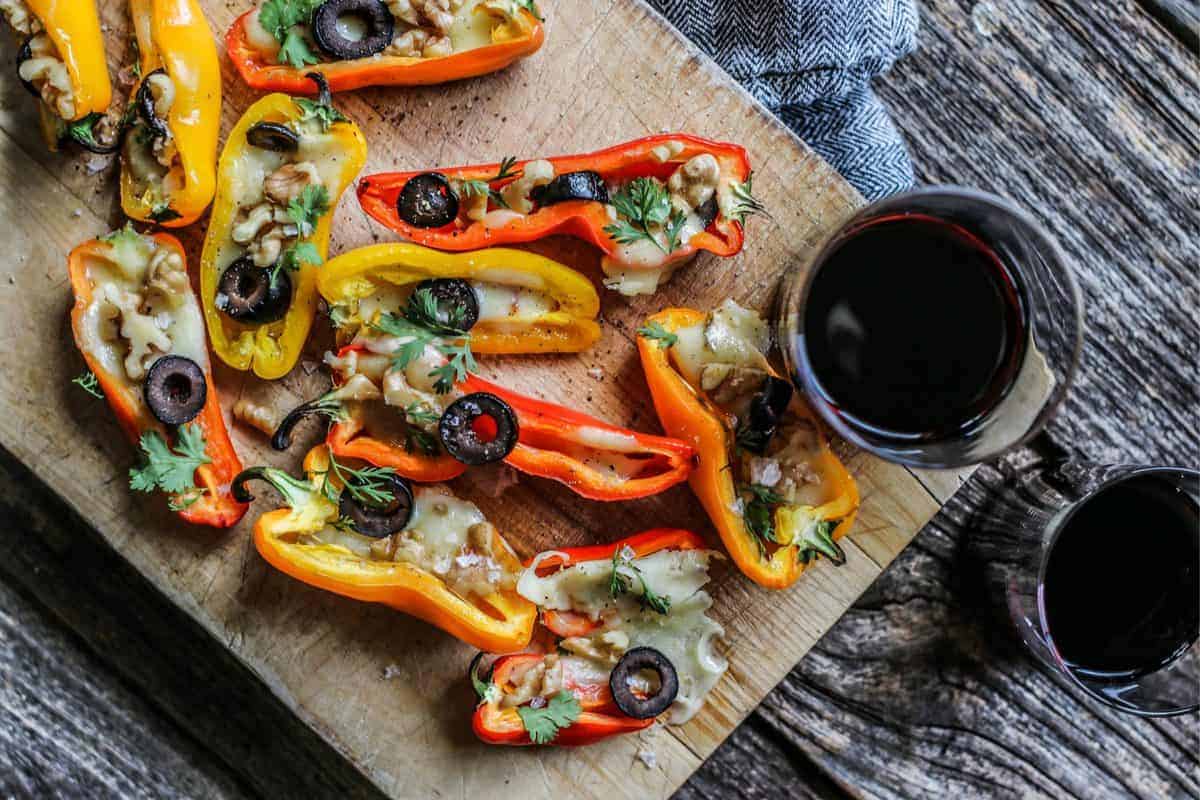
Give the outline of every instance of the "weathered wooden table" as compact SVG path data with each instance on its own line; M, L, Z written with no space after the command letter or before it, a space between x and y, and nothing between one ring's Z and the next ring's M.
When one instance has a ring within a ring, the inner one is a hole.
M678 797L1004 796L1175 797L1200 795L1200 720L1133 720L1104 708L1028 658L998 620L967 546L972 516L1007 472L1066 450L1102 461L1197 463L1200 228L1196 212L1200 145L1194 2L1034 3L1027 0L936 0L924 6L921 51L903 62L879 87L908 137L922 181L966 183L1008 195L1048 221L1075 263L1088 301L1088 344L1079 380L1065 407L1037 445L980 470L861 600L687 784ZM369 785L179 611L169 606L23 468L0 454L0 796L377 797Z

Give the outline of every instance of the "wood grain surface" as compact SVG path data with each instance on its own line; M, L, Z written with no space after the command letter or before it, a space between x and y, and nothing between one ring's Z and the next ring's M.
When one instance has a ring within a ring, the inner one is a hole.
M1051 428L1047 451L1066 448L1101 460L1196 463L1197 357L1197 301L1196 161L1200 158L1195 48L1177 41L1137 4L983 2L934 2L924 6L920 49L878 85L909 140L922 181L983 185L1026 204L1066 237L1083 221L1087 234L1066 244L1087 280L1089 340L1080 375L1091 389L1073 394ZM676 798L877 797L1196 797L1196 719L1149 722L1111 714L1021 654L962 569L973 515L1005 473L1041 456L1029 450L980 471L771 695L687 782ZM0 649L14 649L0 703L7 735L0 737L0 795L22 797L280 797L378 797L377 792L187 614L177 609L10 455L0 451L0 583L20 590L0 593L0 614L17 622L0 631ZM26 97L6 88L0 100L19 125L29 123ZM45 659L13 646L27 629ZM225 776L208 789L195 776L207 766ZM124 770L139 780L113 784L104 777ZM508 797L502 783L489 794Z
M503 781L511 792L537 797L582 790L589 796L666 796L674 790L775 685L937 510L955 484L945 474L916 477L900 468L842 449L864 499L844 568L820 564L787 593L762 591L727 567L714 570L714 616L726 625L730 670L693 722L578 750L488 748L473 740L467 721L472 700L462 673L471 653L464 645L412 618L320 592L272 571L257 556L246 534L262 504L239 526L226 534L184 529L162 504L131 496L125 484L131 452L100 403L89 403L69 386L78 365L63 324L68 298L62 264L71 246L113 225L111 169L96 173L45 153L28 123L27 104L10 103L0 118L0 181L25 188L0 197L0 219L9 225L12 253L0 298L6 344L0 362L7 379L0 390L0 442L66 499L117 551L267 683L281 701L343 753L383 791L397 798L483 792ZM519 390L574 405L621 424L653 430L655 421L634 352L633 331L648 313L666 305L714 306L727 297L765 309L782 268L810 252L861 200L835 173L636 0L578 1L557 3L546 50L520 67L490 78L416 92L368 91L339 97L340 107L362 125L372 146L366 172L475 161L512 153L522 156L585 150L663 130L683 130L745 144L756 167L756 188L773 218L752 223L746 253L728 262L703 257L654 298L604 298L605 336L593 351L578 357L489 359L482 373ZM475 501L524 557L544 549L606 540L660 524L712 532L697 504L684 486L654 499L612 506L581 501L563 487L525 479L497 497L494 472L477 469L455 483L460 494ZM270 387L230 370L216 370L226 408L247 391L288 407L325 389L314 349L291 376ZM337 210L332 252L341 252L384 236L350 200ZM234 439L246 464L268 461L297 469L302 448L284 456L269 452L263 436L237 427ZM595 253L566 241L536 247L599 277ZM226 74L224 125L228 129L253 96ZM102 4L110 38L122 40L124 3ZM207 6L214 29L227 27L235 11L213 2ZM632 769L638 749L655 751L657 767ZM23 91L11 76L3 86L6 98ZM185 235L195 262L198 229Z

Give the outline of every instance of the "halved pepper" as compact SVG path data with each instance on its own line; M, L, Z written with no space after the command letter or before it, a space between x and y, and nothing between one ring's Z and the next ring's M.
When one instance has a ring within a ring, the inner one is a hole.
M255 467L239 480L237 490L244 493L244 480L259 478L269 481L281 494L288 507L264 513L255 523L253 537L257 550L272 566L304 583L359 601L380 603L429 622L474 647L494 652L510 652L522 649L530 642L537 609L512 589L497 589L485 597L458 594L440 577L414 563L366 558L339 544L301 540L305 536L334 526L339 520L339 506L322 489L330 468L329 451L320 445L306 455L303 465L308 481L296 480L280 469ZM509 573L519 573L521 563L501 535L492 528L491 557ZM331 475L328 479L341 491L341 480Z
M472 348L476 353L503 354L551 352L579 352L593 345L601 333L596 320L601 305L593 285L584 276L559 263L533 253L496 247L466 254L448 254L408 243L389 243L358 248L330 260L321 270L317 289L333 309L344 308L355 312L361 299L399 287L414 286L424 280L452 278L468 281L479 295L520 290L546 301L547 309L498 316L485 312L470 330Z
M39 94L39 117L42 134L50 150L56 151L61 140L68 138L95 152L111 152L115 147L98 147L92 132L96 123L108 110L112 94L101 27L96 5L92 0L80 0L68 3L57 0L26 0L25 4L40 23L68 74L72 95L73 109L69 118L65 118L47 105L43 95Z
M448 223L435 227L418 227L403 218L398 206L402 192L411 179L427 173L417 171L373 174L360 179L357 189L359 203L370 216L410 241L442 250L464 251L505 244L529 242L554 235L570 235L591 243L604 252L604 271L615 280L623 273L669 270L703 250L719 256L732 256L740 251L744 242L743 218L760 207L749 195L751 168L747 152L740 146L679 133L650 136L590 153L546 159L557 177L573 173L595 173L610 188L637 178L654 178L663 183L690 160L703 155L712 156L721 171L711 221L652 265L623 262L622 243L610 228L616 219L610 203L595 199L566 199L537 207L527 214L514 213L501 207L481 220L466 219L462 212L465 202L457 202L460 211ZM467 182L485 182L489 190L500 192L524 173L531 161L516 161L509 163L446 168L437 171L452 187Z
M289 373L299 357L316 313L318 264L305 260L291 278L292 294L287 314L275 322L251 323L238 322L217 308L218 284L225 269L247 249L233 241L232 234L243 194L254 189L245 184L265 179L261 159L274 155L248 143L247 132L261 122L280 126L301 125L312 118L291 96L277 93L265 96L248 108L228 137L218 165L217 193L205 239L201 264L201 295L213 349L224 362L239 370L253 369L260 378L275 379ZM307 242L312 244L321 261L327 253L332 216L341 195L365 162L367 149L363 134L354 122L342 118L330 123L328 129L313 135L311 145L302 140L298 152L326 159L332 178L326 182L329 202L326 212L320 215Z
M700 389L689 384L671 362L671 348L660 339L638 335L639 354L658 417L667 432L693 445L699 460L688 481L717 530L732 560L752 581L769 588L784 588L794 583L810 562L808 543L793 543L768 552L747 525L735 480L734 432L726 414L708 399ZM846 535L852 526L860 499L855 481L827 444L816 417L799 396L793 396L786 412L807 419L817 432L819 452L810 465L825 488L826 502L808 511L816 520L837 521L827 538L832 542ZM667 334L706 322L706 314L693 309L671 308L650 317L644 330L658 325Z
M444 56L427 58L378 54L365 58L321 62L302 69L284 64L274 63L270 55L253 45L247 29L256 11L247 12L236 20L225 36L226 48L236 69L250 88L262 91L279 91L297 94L313 92L312 84L305 77L305 73L314 70L324 74L333 92L346 91L368 86L410 86L438 84L495 72L537 51L544 43L545 31L540 19L526 8L519 8L511 16L505 15L492 26L489 44ZM488 13L481 9L477 13Z
M94 239L79 245L68 256L68 271L74 298L71 319L76 344L128 438L136 444L145 432L156 431L169 443L175 442L174 431L154 418L144 400L142 387L124 372L120 344L106 340L102 327L114 322L105 318L97 296L99 285L119 274L123 242ZM198 425L204 436L206 454L210 462L195 469L195 484L203 492L177 513L188 522L225 528L232 526L244 515L247 506L234 500L230 490L230 483L242 466L229 438L210 371L198 304L183 271L181 275L184 310L175 314L186 315L186 322L177 323L171 352L185 354L203 369L206 391L204 406L191 424ZM150 237L157 246L186 259L181 243L168 234L160 233ZM115 236L139 236L130 230Z
M522 673L545 659L543 654L525 653L503 656L495 661L488 677L480 682L485 686L471 722L478 739L490 744L509 745L533 745L516 706L502 707L503 696L510 694ZM551 744L565 746L587 745L612 736L644 729L654 723L656 718L636 719L621 712L614 702L608 683L595 681L592 670L583 681L564 668L562 689L571 692L579 702L582 711L573 723L558 730ZM635 560L663 550L696 550L705 548L705 544L699 536L687 530L662 528L645 531L612 543L557 550L536 558L539 574L589 561L611 562L617 552L629 548ZM546 609L542 613L543 624L560 637L583 636L601 625L581 614ZM478 656L471 669L473 679L480 660Z
M503 461L521 472L561 482L585 498L604 501L630 500L655 495L685 480L693 468L694 449L680 440L622 429L571 409L520 395L470 374L458 387L465 393L485 392L507 403L516 415L519 430L515 447ZM393 467L404 476L419 481L447 480L463 473L467 467L444 452L430 456L372 432L360 402L346 410L346 419L334 423L326 440L335 454L360 458L377 465ZM591 452L617 460L640 462L637 474L623 475L615 468L605 470L577 455L581 449ZM366 351L361 343L342 347L337 356L343 364L348 353ZM335 382L343 383L346 377L335 374Z
M221 103L220 69L215 43L203 12L195 0L131 0L130 8L139 59L140 77L131 95L135 123L126 131L120 184L122 209L127 216L144 222L155 221L167 227L183 227L195 221L211 203L216 185L216 165ZM151 132L143 115L153 112L137 103L148 91L147 80L156 73L169 79L173 97L165 123L170 142L177 154L163 175L152 179L135 177L135 161L158 164L151 150ZM144 150L139 155L132 152L138 146Z

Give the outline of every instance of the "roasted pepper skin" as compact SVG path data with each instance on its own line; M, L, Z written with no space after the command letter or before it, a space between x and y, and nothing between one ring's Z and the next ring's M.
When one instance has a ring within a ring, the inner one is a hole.
M693 468L694 452L690 446L679 440L622 429L568 408L523 396L470 374L458 387L465 392L488 392L512 406L519 423L518 444L503 461L521 472L561 482L578 494L591 500L614 501L637 499L657 494L685 480ZM379 466L392 466L403 476L419 481L446 481L463 473L467 467L447 455L428 456L418 452L408 452L401 443L390 443L362 433L364 426L359 410L351 409L348 420L336 423L330 429L327 442L335 454L361 458ZM563 448L578 444L594 444L596 438L608 435L634 440L640 452L648 452L660 459L661 473L646 478L613 479L564 452ZM343 358L352 350L365 350L363 345L353 344L340 349L338 357ZM590 442L585 440L584 430L594 433Z
M328 545L301 545L286 541L290 535L322 526L337 519L337 506L321 497L329 512L308 517L309 525L293 507L264 513L255 524L253 536L257 551L275 568L307 584L360 601L378 603L420 618L477 648L494 652L513 652L528 646L536 617L536 607L513 590L495 593L485 600L490 612L451 591L443 581L423 570L404 563L367 561L339 547ZM328 469L328 450L320 445L309 452L303 462L316 496L322 473ZM521 564L497 532L493 556L506 567L518 572Z
M462 254L448 254L409 243L389 243L369 246L350 251L330 260L319 272L318 291L330 305L337 305L371 294L381 286L415 284L422 280L434 278L454 278L488 281L542 291L558 301L559 309L517 329L513 325L480 321L471 330L471 345L474 352L486 354L516 354L582 351L594 344L600 336L600 329L595 320L600 310L599 296L587 278L557 262L530 252L497 248Z
M667 432L691 444L698 454L698 465L689 478L691 487L716 528L732 560L747 577L762 586L775 589L785 588L796 581L807 565L799 560L796 544L778 548L768 561L761 558L754 535L747 529L743 517L733 512L737 498L732 462L733 442L729 426L720 412L711 406L690 386L670 363L669 349L660 347L657 341L639 335L638 349L658 418ZM814 510L818 519L841 519L831 535L835 541L850 532L857 510L860 498L854 480L821 436L820 472L832 481L834 497ZM649 318L647 324L657 323L669 332L705 322L706 315L698 310L674 308L665 310ZM806 417L821 431L820 424L802 400L795 397L788 412Z
M575 694L584 710L575 723L559 731L552 744L562 746L577 746L590 744L612 736L644 729L654 723L655 718L640 720L626 716L615 706L607 683L580 685L574 683L563 686ZM648 530L613 543L557 550L558 555L541 560L538 568L564 568L586 561L611 561L616 552L628 546L637 559L662 550L681 550L704 549L704 541L691 531L665 528ZM489 744L523 746L532 743L515 708L501 709L498 697L478 703L473 716L472 726L477 738ZM515 668L539 662L545 655L526 653L500 657L493 666L491 680L502 694ZM552 612L545 611L542 620L552 631L562 636L584 635L599 625L584 617L561 611L564 622L578 616L589 624L564 632L554 626L549 618Z
M273 323L244 325L228 318L216 308L215 299L222 268L217 263L220 247L227 237L236 216L233 176L237 164L250 146L246 140L247 129L261 121L286 122L300 118L300 111L290 96L276 93L261 98L247 110L229 135L218 165L217 192L204 243L201 264L201 297L213 351L226 363L239 371L252 369L258 377L270 380L285 376L296 363L309 333L317 308L316 282L319 265L306 264L297 272L291 273L293 292L291 308L283 319ZM329 187L330 211L320 218L309 241L315 245L323 260L327 252L332 217L341 194L365 163L367 148L362 132L355 123L348 121L335 124L327 134L336 138L340 146L342 166L339 185Z
M537 51L544 43L545 31L541 21L525 10L516 23L520 30L504 32L502 39L487 46L442 57L430 59L379 55L370 58L321 63L300 69L291 66L271 63L247 41L246 22L252 11L236 19L225 37L226 49L235 67L248 86L259 91L279 91L294 94L313 94L316 88L303 75L314 70L324 74L333 92L347 91L368 86L408 86L433 85L495 72Z
M230 527L238 522L247 510L247 505L235 501L230 492L230 482L243 468L230 441L209 367L205 363L204 367L208 398L203 409L193 422L202 428L206 445L205 452L213 462L196 469L196 486L207 490L197 502L176 513L187 522L222 528ZM84 318L93 295L93 285L87 274L86 261L90 256L104 256L111 246L101 240L91 240L76 247L68 256L68 270L75 301L71 314L72 327L77 346L89 368L96 377L108 403L127 437L136 445L144 432L156 430L169 442L174 442L170 431L150 414L140 392L130 389L124 380L106 370L101 362L85 348ZM186 258L182 246L174 237L160 232L153 237L159 245L176 251Z
M168 208L180 216L158 223L166 227L181 227L191 224L202 214L212 200L216 184L216 162L221 106L220 68L214 40L202 10L194 0L129 0L140 61L141 78L131 91L134 98L146 76L161 68L174 80L176 96L167 121L178 149L184 179L183 188L171 194ZM153 207L136 196L135 183L128 167L123 163L121 179L121 206L126 215L143 222L154 222Z
M77 0L73 2L58 0L27 0L27 5L34 16L40 20L45 31L54 44L67 69L76 103L76 121L92 113L105 113L111 103L112 91L107 67L105 50L98 12L94 0ZM40 126L50 150L57 151L60 130L57 116L39 101Z
M425 171L374 174L359 180L357 191L362 209L379 222L398 233L402 238L439 250L464 251L507 244L528 242L559 234L580 238L612 256L618 245L603 229L612 223L606 205L597 201L572 200L548 206L497 227L487 228L479 221L461 228L458 219L441 228L419 229L401 219L396 206L398 195L409 179ZM608 181L648 176L665 179L685 160L707 152L716 157L725 173L744 183L752 172L746 151L738 145L716 142L687 134L660 134L586 154L545 159L554 166L556 174L589 170L597 172ZM671 262L685 260L700 249L723 257L739 253L745 240L742 224L719 215L706 231L696 235L691 242L671 254ZM437 170L449 179L484 180L498 173L498 163ZM669 142L680 142L684 149L672 162L660 163L651 151ZM528 161L518 162L514 169L522 170ZM493 189L504 182L493 182Z

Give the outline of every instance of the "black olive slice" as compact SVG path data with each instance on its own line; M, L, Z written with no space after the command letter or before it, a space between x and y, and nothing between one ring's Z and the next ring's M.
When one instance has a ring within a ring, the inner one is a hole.
M194 419L204 407L207 395L207 386L204 373L200 366L190 359L176 355L166 355L155 361L148 371L143 386L144 399L154 417L166 425L181 425Z
M376 506L361 502L355 498L350 491L343 491L339 501L339 514L352 522L356 532L372 538L382 538L403 530L411 518L414 505L412 489L408 482L394 474L386 478L386 490L392 494L393 500L386 505Z
M508 456L517 444L519 429L517 417L511 407L501 399L489 393L479 392L463 396L448 406L439 421L438 434L445 449L456 460L472 466L476 466L498 461ZM494 437L489 441L484 441L474 427L480 417L489 417L497 428Z
M649 719L663 713L674 701L678 693L679 685L676 669L663 653L651 647L637 647L627 651L612 670L609 681L610 690L615 703L622 713L636 719ZM651 671L657 674L659 681L658 691L654 695L643 698L635 694L630 687L630 680L642 671Z
M435 228L444 226L454 221L459 211L459 200L445 176L439 173L423 173L408 180L397 197L397 210L402 220L416 228Z
M760 389L750 400L747 419L738 432L738 443L740 447L754 453L762 454L777 430L794 392L794 388L790 381L773 376L768 376Z
M386 4L380 0L327 0L315 9L312 19L312 34L319 48L332 59L345 60L367 58L381 52L392 43L394 32L394 19ZM339 21L342 17L354 17L365 26L365 33L359 38L350 38Z
M36 97L40 99L41 95L37 87L31 82L19 77L19 70L22 64L33 57L31 47L32 36L28 39L26 39L19 49L16 58L16 64L18 71L18 78L27 91Z
M413 292L428 290L436 301L437 311L437 322L441 325L468 332L479 320L479 307L477 295L471 285L465 280L449 278L436 278L421 281Z
M271 122L260 122L250 127L246 133L246 141L254 147L275 152L293 152L299 148L300 138L294 131L282 124Z
M608 204L610 200L606 184L602 176L592 171L580 171L559 175L545 185L534 188L530 195L532 200L540 206L547 206L570 200L586 200L602 202Z
M238 322L251 323L267 323L277 321L285 316L290 306L292 291L291 280L286 270L275 270L270 267L258 267L249 256L243 256L228 266L221 276L215 301L216 308Z
M165 69L159 68L145 76L138 88L135 97L135 104L139 117L155 136L165 138L170 134L166 121L157 116L155 110L155 99L150 89L151 78L156 75L167 75Z
M714 222L719 213L719 208L715 191L709 198L694 211L700 218L705 229Z

